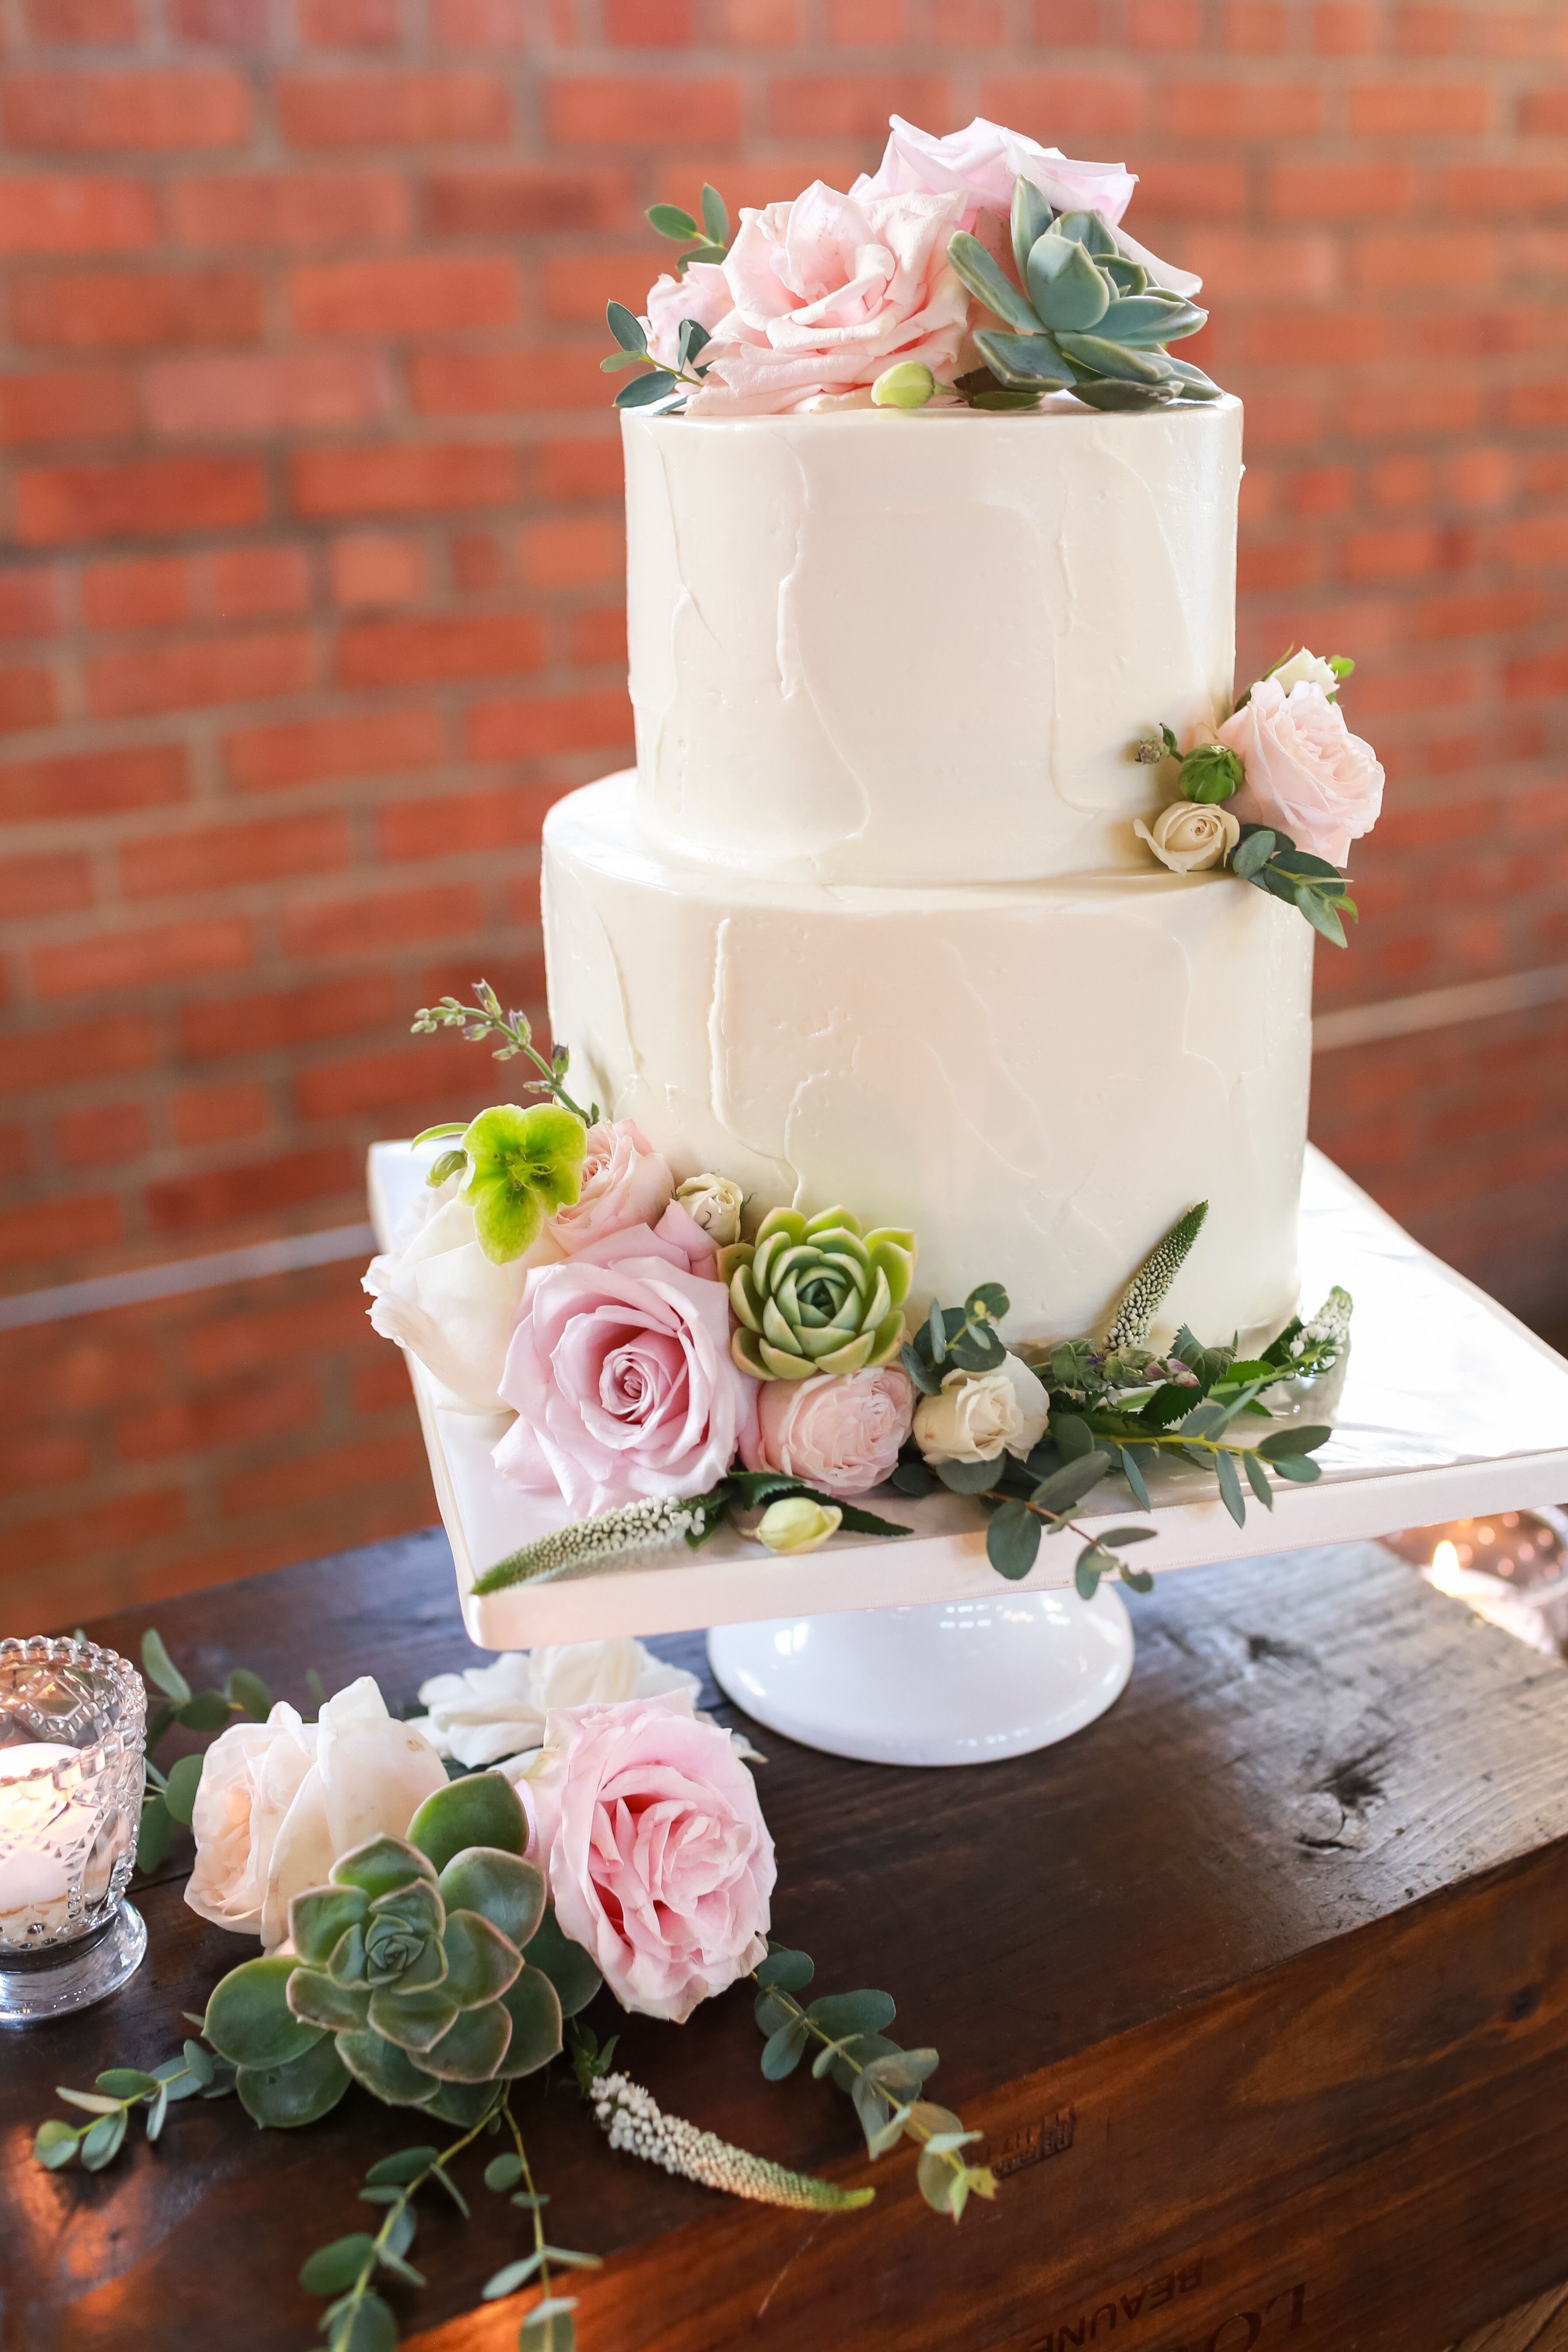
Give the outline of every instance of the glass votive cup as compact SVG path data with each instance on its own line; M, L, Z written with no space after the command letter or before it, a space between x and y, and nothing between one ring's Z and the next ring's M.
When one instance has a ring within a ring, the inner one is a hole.
M0 2024L29 2023L86 2007L113 1990L133 1972L146 1949L146 1927L123 1895L133 1867L145 1773L145 1691L135 1669L113 1652L84 1641L35 1637L0 1641Z

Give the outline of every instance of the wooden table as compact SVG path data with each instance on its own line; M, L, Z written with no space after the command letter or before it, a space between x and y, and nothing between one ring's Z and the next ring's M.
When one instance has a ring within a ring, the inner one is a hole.
M579 2285L583 2352L1061 2351L1085 2342L1138 2352L1431 2352L1532 2298L1546 2299L1479 2339L1496 2352L1563 2342L1550 2291L1568 2263L1568 1672L1473 1620L1372 1545L1172 1576L1136 1612L1140 1655L1130 1691L1108 1717L1058 1749L973 1770L904 1772L825 1759L768 1734L760 1781L781 1864L774 1931L816 1956L819 1990L884 1985L900 2000L900 2038L941 2048L935 2092L985 2131L1004 2184L955 2230L919 2202L908 2149L869 2166L847 2101L809 2078L766 2085L745 1992L708 2004L684 2030L626 2021L620 2061L672 2108L765 2155L879 2189L869 2213L813 2220L739 2205L608 2153L564 2079L529 2083L519 2105L557 2240L611 2258ZM186 1847L138 1893L152 1940L141 1975L105 2008L0 2044L0 2342L5 2352L280 2351L311 2345L321 2305L294 2283L303 2254L364 2217L354 2198L370 2158L422 2136L417 2123L357 2095L307 2134L256 2136L232 2102L178 2106L158 2147L137 2145L103 2175L46 2175L26 2154L55 2084L165 2055L220 1972L255 1948L201 1923L180 1900ZM468 1662L445 1540L433 1532L100 1622L89 1631L132 1655L151 1614L194 1682L248 1664L301 1705L311 1664L331 1687L372 1671L395 1709L430 1672ZM475 2306L484 2277L524 2248L521 2215L482 2191L472 2225L432 2209L420 2228L424 2294L394 2289L411 2337L432 2352L511 2352L518 2305ZM658 1645L700 1664L696 1635Z

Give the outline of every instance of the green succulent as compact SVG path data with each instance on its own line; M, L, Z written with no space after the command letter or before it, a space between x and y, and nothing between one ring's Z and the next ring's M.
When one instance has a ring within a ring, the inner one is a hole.
M459 2126L477 2122L506 2080L537 2070L562 2048L562 2022L593 1997L600 1979L586 1954L563 1937L547 1906L543 1874L526 1859L527 1821L514 1788L498 1772L455 1780L419 1807L404 1839L383 1835L339 1859L326 1885L296 1895L289 1915L292 1950L241 1964L215 1988L203 2028L215 2049L236 2063L237 2095L259 2125L289 2126L311 2122L335 2105L353 2079L387 2105L413 2105Z
M731 1335L733 1358L742 1370L758 1379L804 1380L817 1374L844 1375L887 1363L897 1355L905 1337L901 1308L910 1290L916 1257L916 1237L908 1230L879 1229L862 1236L858 1220L837 1205L809 1219L792 1210L775 1209L764 1218L754 1242L731 1244L719 1253L720 1270L742 1328Z
M1144 268L1121 253L1109 226L1098 212L1055 212L1035 185L1020 176L1016 184L1011 221L1013 248L1020 283L1015 284L974 236L957 231L948 246L948 258L963 286L1003 322L1000 329L982 329L973 339L994 382L972 394L976 405L1002 408L1030 408L1046 393L1066 390L1100 410L1141 410L1220 398L1222 390L1198 367L1172 358L1164 346L1201 330L1208 314L1184 298L1151 283Z

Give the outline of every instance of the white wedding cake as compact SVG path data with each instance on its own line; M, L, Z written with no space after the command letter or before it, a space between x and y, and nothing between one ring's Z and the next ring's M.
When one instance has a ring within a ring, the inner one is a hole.
M1212 1209L1165 1309L1208 1339L1266 1337L1297 1305L1296 1223L1307 1114L1312 931L1289 907L1218 869L1177 874L1152 862L1132 828L1169 797L1131 748L1160 719L1189 737L1228 709L1233 668L1236 521L1243 423L1236 400L1107 415L1059 395L1028 414L849 406L798 415L626 415L630 676L639 763L557 803L544 825L543 914L552 1024L612 1117L633 1119L680 1175L721 1168L762 1207L852 1204L864 1221L913 1228L921 1243L914 1298L960 1298L982 1274L1005 1286L1016 1339L1094 1330L1141 1257L1194 1201Z

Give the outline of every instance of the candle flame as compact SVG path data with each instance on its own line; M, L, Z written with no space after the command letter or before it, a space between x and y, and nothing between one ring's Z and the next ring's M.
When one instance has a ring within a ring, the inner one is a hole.
M1436 1588L1452 1597L1463 1591L1463 1576L1455 1545L1451 1540L1442 1539L1436 1547L1428 1571L1429 1580Z

